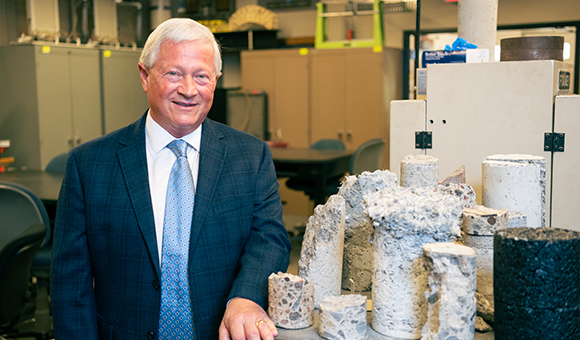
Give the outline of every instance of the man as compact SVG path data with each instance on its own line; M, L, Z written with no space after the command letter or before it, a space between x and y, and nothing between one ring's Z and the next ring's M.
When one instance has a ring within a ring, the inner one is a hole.
M209 29L189 19L170 19L159 26L149 37L142 53L139 68L143 89L147 94L150 108L141 119L129 126L75 148L69 154L66 172L59 199L53 248L51 295L56 339L219 339L266 339L271 340L278 332L264 310L267 300L267 277L273 272L286 270L291 247L282 221L282 210L273 163L267 144L249 135L206 119L221 68L219 47Z

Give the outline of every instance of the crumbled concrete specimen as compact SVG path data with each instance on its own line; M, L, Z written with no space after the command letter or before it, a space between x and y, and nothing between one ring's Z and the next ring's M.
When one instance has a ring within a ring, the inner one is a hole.
M505 209L519 211L526 215L528 227L535 228L545 227L546 223L546 158L538 156L513 154L515 155L495 155L486 157L483 163L483 185L482 204L487 207L495 209Z
M472 208L467 208L463 210L463 231L467 234L473 236L478 236L483 235L492 237L496 230L506 228L509 226L509 221L508 210L504 209L498 210L479 205L477 205Z
M509 228L526 227L527 227L527 216L520 212L511 210L508 212L509 220Z
M465 167L463 164L461 167L456 170L450 175L438 183L441 185L454 184L465 184L466 182Z
M401 162L401 187L436 187L438 183L439 160L437 158L427 155L407 155Z
M325 205L320 205L315 208L314 213L308 220L302 245L300 258L298 264L298 270L299 276L314 283L315 287L315 299L314 297L315 308L317 308L321 300L328 295L341 295L341 286L345 221L345 202L344 198L338 195L332 195Z
M320 302L320 313L319 332L320 336L326 339L337 340L361 340L365 338L367 326L367 311L366 307L367 297L356 294L351 295L331 296L327 296Z
M425 267L429 275L429 288L424 294L429 304L427 321L422 330L421 340L473 340L475 331L476 311L475 293L476 289L476 253L472 248L452 243L431 243L423 246L423 252Z
M364 172L357 176L347 176L340 187L338 195L342 196L345 200L346 207L345 226L345 233L342 276L342 289L353 290L353 284L356 291L370 291L372 283L373 261L373 246L369 241L374 230L371 220L367 215L362 203L366 196L373 193L388 188L397 189L397 179L395 174L387 170L377 170L373 172Z
M465 208L470 208L476 205L476 194L474 190L470 185L465 183L461 184L456 184L450 183L452 184L439 184L435 190L451 195L455 196L462 201L462 206Z
M476 291L475 295L477 306L477 315L487 322L492 324L495 322L494 305L494 301L493 296L486 296Z
M278 272L277 274L273 273L268 278L269 301L268 314L270 318L276 326L288 329L299 329L309 327L314 323L314 284L297 276L287 273Z
M472 208L467 208L463 210L462 238L459 242L474 249L477 255L477 291L487 296L493 298L493 236L496 230L507 228L509 224L508 210L504 209L498 210L479 205L477 205Z
M475 329L480 332L488 332L493 330L493 326L492 328L482 317L478 316L476 316Z
M410 187L397 190L383 190L368 196L364 203L375 227L373 244L374 248L373 301L373 317L372 326L377 332L391 337L417 339L421 337L421 330L427 319L427 302L423 296L428 286L428 276L423 265L423 245L428 243L452 241L460 235L459 223L462 209L460 202L456 197L436 192L431 188Z
M580 339L580 232L556 228L510 228L497 231L494 236L494 285L495 320L494 329L496 339Z

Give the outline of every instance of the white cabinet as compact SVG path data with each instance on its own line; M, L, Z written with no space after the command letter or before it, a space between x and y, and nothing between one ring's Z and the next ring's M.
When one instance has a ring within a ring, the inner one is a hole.
M44 169L53 157L102 134L102 117L99 64L99 51L95 49L59 46L28 45L4 47L0 48L0 78L2 82L0 93L0 137L11 140L10 154L15 157L14 166L32 169Z

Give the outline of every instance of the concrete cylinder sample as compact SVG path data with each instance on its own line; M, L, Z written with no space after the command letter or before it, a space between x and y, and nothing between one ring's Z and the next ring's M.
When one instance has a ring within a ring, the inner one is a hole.
M315 287L315 295L314 300L316 309L321 301L326 295L341 295L341 288L345 219L345 202L344 198L338 195L332 195L325 205L320 205L316 207L314 213L309 219L306 228L301 250L300 258L298 264L298 270L299 276L314 283Z
M494 237L494 269L495 339L580 339L580 232L554 228L510 228L497 231Z
M493 297L493 236L496 230L507 228L509 227L509 219L508 210L497 210L481 206L475 206L471 209L464 209L463 212L462 236L461 243L474 249L477 255L477 291L491 298Z
M427 302L423 296L428 286L428 276L423 265L423 245L428 243L443 242L450 242L460 235L459 223L462 209L460 201L451 195L434 192L432 188L420 188L412 187L391 191L383 190L367 197L366 202L368 214L371 218L375 227L373 244L374 248L373 301L373 315L372 326L377 332L391 337L411 339L418 339L421 335L421 330L427 319Z
M354 285L355 291L370 291L372 283L373 261L373 245L369 242L374 230L371 220L367 215L362 203L366 195L371 194L379 190L390 188L394 190L397 186L397 179L395 174L387 170L377 170L373 172L364 172L357 176L347 176L341 186L338 195L342 196L345 200L346 207L345 224L345 232L342 277L342 289L352 290Z
M423 246L423 252L425 267L429 276L429 289L424 293L428 303L428 314L427 321L422 331L421 340L473 340L475 331L476 307L475 293L476 289L476 254L472 248L452 243L431 243Z
M436 187L438 183L439 162L437 158L426 155L407 155L401 162L401 176L400 183L401 187Z
M366 297L358 294L350 294L352 295L331 296L327 296L320 302L320 311L319 334L322 338L334 340L336 339L355 340L365 340L367 324L367 318Z
M436 190L446 194L455 196L462 201L462 206L465 208L470 208L476 205L476 194L474 189L468 184L464 183L459 184L451 183L446 184L438 184Z
M292 274L279 272L278 274L273 273L269 276L268 281L269 300L268 313L269 316L276 326L288 329L299 329L308 327L312 325L314 321L314 284Z
M482 49L489 49L490 55L490 62L493 57L496 43L498 4L498 0L462 0L458 2L458 36L477 46Z
M494 209L507 209L521 212L527 216L528 227L535 228L545 227L546 223L546 161L543 157L527 155L495 155L486 157L482 166L482 184L483 188L482 203L486 207Z

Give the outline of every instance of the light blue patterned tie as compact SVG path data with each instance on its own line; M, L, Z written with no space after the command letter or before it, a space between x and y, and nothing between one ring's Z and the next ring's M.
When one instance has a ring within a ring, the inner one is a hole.
M188 263L190 232L194 202L195 190L193 179L187 158L187 142L177 139L167 145L177 156L170 173L167 190L164 223L161 274L161 307L159 329L159 340L180 339L193 339L195 332L193 324L190 300L190 295L187 272Z

